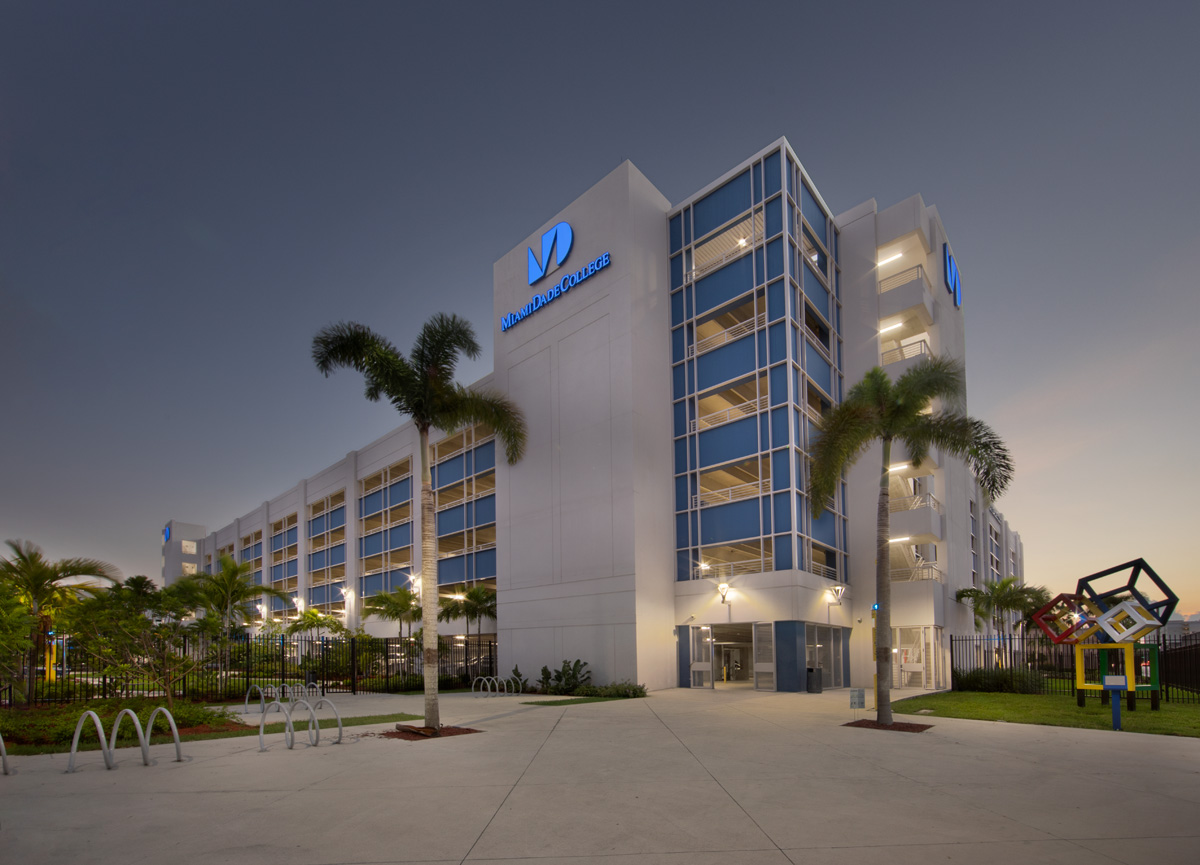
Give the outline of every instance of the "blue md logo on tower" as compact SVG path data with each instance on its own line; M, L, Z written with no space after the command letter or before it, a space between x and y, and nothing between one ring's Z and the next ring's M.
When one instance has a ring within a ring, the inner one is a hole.
M567 274L556 284L543 293L535 293L524 307L501 318L501 330L505 331L590 277L611 263L610 252L605 252L575 272ZM555 267L563 265L569 254L574 240L573 228L566 222L559 222L542 236L540 260L532 248L528 248L528 283L532 285L544 278L549 269L551 251L555 256Z
M949 250L948 244L943 243L945 282L948 292L953 295L956 308L961 306L962 298L961 277L955 261Z

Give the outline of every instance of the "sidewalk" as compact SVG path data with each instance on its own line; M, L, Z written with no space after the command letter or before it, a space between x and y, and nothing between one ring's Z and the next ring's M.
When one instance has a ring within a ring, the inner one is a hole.
M153 747L157 765L143 768L137 748L118 751L119 770L107 772L97 751L78 756L79 773L65 776L66 754L10 758L19 775L0 778L0 861L16 863L351 863L564 862L585 865L648 862L664 865L952 863L1046 865L1079 862L1192 863L1200 856L1200 740L945 719L921 735L841 727L852 718L846 690L817 695L674 691L657 692L648 699L564 707L523 706L518 698L442 697L443 722L485 733L416 743L353 735L388 727L348 728L347 742L333 747L331 730L311 749L300 723L295 750L286 750L281 733L267 737L269 752L259 754L257 737L184 744L185 764L172 763L173 745ZM334 698L342 716L421 710L421 696L343 695Z

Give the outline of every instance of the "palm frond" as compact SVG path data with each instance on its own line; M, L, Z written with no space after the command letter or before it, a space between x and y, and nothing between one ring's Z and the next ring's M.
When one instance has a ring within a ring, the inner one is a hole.
M929 446L936 446L950 455L964 459L986 493L993 499L1001 495L1011 482L1014 469L1011 456L1006 446L992 428L983 421L960 414L943 413L936 415L920 417L901 437L910 447L927 450Z
M898 405L920 412L926 408L933 399L941 399L953 408L960 405L965 391L965 377L962 363L948 356L931 356L916 364L897 379L893 386L894 397Z
M398 395L406 393L404 385L412 376L412 370L403 356L387 339L356 322L340 322L322 329L313 339L312 356L317 369L328 377L334 369L341 367L354 369L364 375L366 397L372 401L378 401L382 395L394 403Z
M867 402L864 393L859 392L822 416L820 437L813 447L809 471L809 493L812 515L817 518L823 513L828 499L835 494L844 469L854 464L880 432L879 416L874 406Z
M436 419L436 425L447 432L453 432L467 425L483 423L491 427L504 446L507 461L510 465L520 460L524 452L527 439L527 430L522 414L515 404L506 397L487 391L476 391L456 385L448 394Z
M459 352L474 360L482 352L472 326L467 320L453 314L438 313L431 317L423 326L414 345L411 356L412 363L428 378L448 382L452 382Z

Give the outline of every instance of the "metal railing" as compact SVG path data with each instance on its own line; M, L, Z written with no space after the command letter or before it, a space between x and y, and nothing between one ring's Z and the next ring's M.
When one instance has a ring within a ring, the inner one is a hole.
M945 584L945 573L934 563L923 563L910 568L890 568L890 578L892 582L910 582L930 580Z
M464 547L458 550L443 553L439 552L438 556L439 560L443 559L452 558L476 552L496 548L496 542L491 542Z
M684 285L689 284L718 269L726 264L751 252L753 245L748 244L744 246L738 246L716 258L687 272L684 277Z
M736 485L718 490L708 490L692 497L691 506L695 508L741 500L755 497L770 491L770 479L765 479L758 481Z
M809 565L809 571L815 575L834 580L838 580L838 571L836 567L832 567L821 563L814 562Z
M887 365L923 355L929 355L933 353L925 339L920 341L901 346L895 349L891 349L882 353L882 364Z
M690 431L695 432L701 429L717 426L745 417L750 416L767 409L768 398L764 396L757 399L744 402L715 413L711 413L690 422Z
M925 508L931 508L939 514L943 514L943 507L940 501L931 494L926 493L918 495L889 499L889 512L894 513Z
M697 341L688 351L689 357L703 353L748 335L765 326L766 317L764 313L735 325L709 337Z
M821 412L817 409L806 403L802 405L803 413L819 428L821 427L823 422Z
M768 569L764 567L762 559L755 559L727 562L714 562L693 569L692 579L705 579L726 578L740 575L761 573Z
M917 265L880 281L878 290L881 294L920 278L924 282L926 290L931 290L929 281L924 269L923 265Z

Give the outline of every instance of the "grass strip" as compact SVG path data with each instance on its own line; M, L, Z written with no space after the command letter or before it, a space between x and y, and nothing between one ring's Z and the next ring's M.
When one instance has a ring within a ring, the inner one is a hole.
M182 743L206 740L257 736L259 729L257 725L230 730L179 734ZM342 725L346 727L420 720L422 716L403 713L394 713L343 718ZM69 753L71 746L58 744L40 745L23 745L15 744L6 747L10 756ZM87 741L81 737L77 752L100 750L100 743L93 738ZM286 728L286 722L276 722L265 725L264 734L283 733ZM175 739L169 734L156 734L149 739L149 744L171 744ZM299 736L307 730L307 720L299 716L293 723L293 728ZM319 720L320 729L336 729L338 720L332 718ZM132 741L118 740L118 747L137 747L136 736ZM85 735L90 732L94 738L94 728L85 725Z
M522 702L522 705L539 706L562 706L588 703L607 702L612 702L627 698L611 697L578 697L558 700Z
M931 718L942 717L1103 730L1112 730L1112 705L1101 705L1097 699L1089 699L1085 708L1079 708L1072 696L969 692L954 691L913 697L893 703L893 710L898 714L912 715L925 709L921 716ZM1131 713L1123 703L1120 715L1122 730L1130 732L1200 738L1200 705L1162 702L1159 711L1151 711L1148 700L1139 700L1137 710Z

